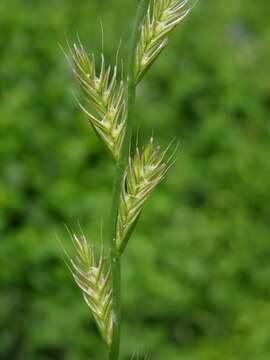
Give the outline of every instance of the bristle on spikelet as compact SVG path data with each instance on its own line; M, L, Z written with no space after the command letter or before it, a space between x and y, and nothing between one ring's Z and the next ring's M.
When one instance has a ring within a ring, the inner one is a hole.
M72 70L76 78L84 92L86 101L90 104L91 111L81 104L80 107L87 116L94 129L101 138L115 159L118 160L120 155L122 145L125 133L125 124L127 113L125 95L124 83L122 79L118 80L119 74L117 64L114 67L106 66L103 53L101 56L101 64L99 74L97 71L95 56L88 56L81 42L74 44L72 48L70 46L70 53L72 61Z
M141 80L144 75L151 65L157 58L168 43L168 36L171 31L187 16L190 11L190 7L188 7L191 1L189 0L151 0L149 4L148 9L141 27L141 33L139 42L137 47L135 71L135 78L137 83Z

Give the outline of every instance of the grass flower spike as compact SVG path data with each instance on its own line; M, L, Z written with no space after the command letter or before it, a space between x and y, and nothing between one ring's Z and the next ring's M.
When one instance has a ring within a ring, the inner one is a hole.
M183 20L190 10L187 6L190 2L190 0L151 0L149 3L148 9L141 27L141 34L139 43L137 47L135 74L135 78L137 83L140 81L153 62L155 61L168 42L168 34Z
M136 18L130 43L130 49L127 64L126 78L120 77L117 67L106 66L103 54L101 54L101 64L98 72L94 55L88 56L80 41L70 49L72 70L85 95L86 101L90 106L91 110L80 104L81 109L86 113L95 131L101 138L113 156L115 163L115 171L109 227L110 258L107 266L103 251L97 260L94 249L88 243L84 235L79 236L72 234L72 239L76 249L76 256L68 261L75 281L82 291L85 300L92 312L100 332L108 347L108 360L119 360L121 339L121 267L122 257L128 241L137 223L146 201L157 186L164 178L171 163L172 157L167 157L168 148L163 151L157 146L151 138L147 146L142 149L133 146L133 124L135 117L136 88L143 76L167 44L169 34L191 10L186 6L193 0L140 0Z
M98 261L93 247L90 246L84 234L79 236L72 234L72 238L76 251L76 256L73 258L69 258L70 269L75 281L82 291L84 298L92 313L101 334L109 347L112 339L112 297L111 274L111 270L106 267L106 261L102 250Z
M123 180L118 217L117 228L117 245L120 253L122 253L142 210L144 204L154 189L163 179L168 167L165 160L166 151L162 152L160 150L155 144L152 137L146 148L141 151L137 148L134 157L129 159L129 164Z
M73 45L73 49L70 49L72 60L72 69L74 74L85 94L86 100L92 108L93 111L86 110L86 107L80 104L81 109L85 112L90 122L109 150L117 161L119 158L125 132L126 108L124 85L123 79L118 80L118 69L116 64L113 68L110 66L106 67L104 55L101 55L101 68L99 74L97 73L95 55L88 56L81 42Z

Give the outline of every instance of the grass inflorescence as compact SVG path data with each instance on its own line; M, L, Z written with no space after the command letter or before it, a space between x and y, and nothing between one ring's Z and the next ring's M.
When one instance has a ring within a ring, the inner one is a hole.
M110 255L109 259L104 256L103 247L98 257L94 248L82 232L79 236L71 232L71 237L76 250L76 255L68 258L68 263L74 279L81 290L84 298L92 313L101 334L109 349L109 360L119 360L121 332L121 259L127 244L136 226L145 203L158 184L163 180L172 162L172 156L167 156L171 146L162 151L155 143L152 136L146 147L140 148L136 145L133 151L132 137L136 88L143 77L168 43L169 35L186 16L190 12L191 4L190 0L141 0L139 5L131 42L127 73L127 78L123 77L123 71L119 71L117 63L112 66L106 64L104 54L101 52L101 64L99 69L94 55L88 55L80 40L69 48L68 58L74 75L85 95L85 104L78 103L80 107L86 115L94 129L113 157L116 169L110 223Z

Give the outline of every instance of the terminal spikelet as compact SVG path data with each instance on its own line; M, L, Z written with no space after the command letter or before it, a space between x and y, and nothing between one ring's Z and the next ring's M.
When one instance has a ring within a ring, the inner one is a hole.
M88 110L84 105L80 104L81 108L87 116L90 122L116 160L118 160L120 155L122 145L125 133L125 124L127 113L125 97L125 89L123 79L118 80L118 69L117 64L113 67L106 65L103 53L101 56L101 62L100 71L97 73L96 61L94 55L89 57L80 41L76 45L76 42L70 50L72 61L72 69L74 74L85 94L86 100L89 103L92 110Z
M152 137L149 143L141 152L137 147L134 157L129 159L129 163L123 180L120 198L120 202L117 225L117 236L116 240L119 252L122 253L133 230L136 224L144 204L154 189L163 179L167 171L168 167L167 161L165 161L165 157L167 150L163 151L160 151L159 147L155 146Z
M83 292L83 296L92 313L101 334L109 347L112 340L112 286L111 271L106 265L106 260L102 249L98 260L97 259L94 248L90 246L84 234L78 236L75 234L71 234L72 239L76 250L76 256L69 258L69 266L74 279L77 284Z
M141 27L141 33L139 42L137 47L135 71L135 78L137 83L139 82L151 65L156 59L168 43L168 35L188 14L191 10L187 6L190 2L190 0L151 0L149 4L148 9Z

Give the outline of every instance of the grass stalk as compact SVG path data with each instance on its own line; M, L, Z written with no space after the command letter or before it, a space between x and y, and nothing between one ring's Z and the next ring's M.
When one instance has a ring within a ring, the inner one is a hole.
M112 313L113 323L113 332L112 343L109 352L109 360L119 360L121 329L121 269L120 254L117 248L116 238L117 222L121 188L122 180L128 164L129 155L132 133L134 116L134 112L136 93L136 86L134 70L136 58L136 49L140 34L141 26L146 10L148 4L148 0L140 0L136 18L134 25L128 64L127 90L128 110L126 125L126 135L124 140L120 158L116 165L114 181L114 185L111 212L110 254L111 254L112 279L113 295Z

